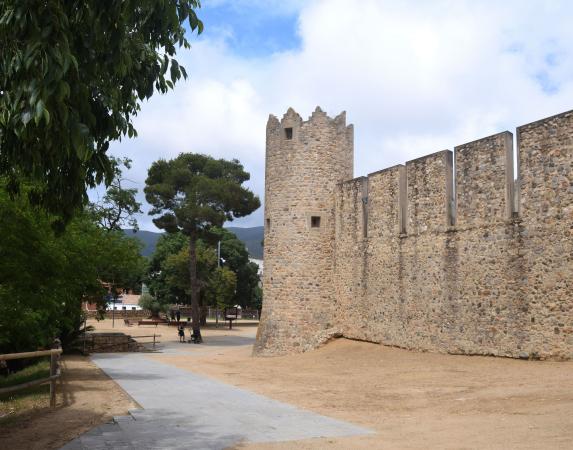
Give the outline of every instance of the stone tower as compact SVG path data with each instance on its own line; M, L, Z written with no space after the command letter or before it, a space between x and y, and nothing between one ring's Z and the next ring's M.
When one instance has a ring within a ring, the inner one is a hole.
M266 134L265 224L264 243L263 310L254 353L260 355L272 355L304 351L315 347L338 333L334 323L334 280L335 194L337 184L353 177L353 126L347 126L344 112L333 119L317 107L308 121L304 121L291 107L280 121L274 116L269 117Z

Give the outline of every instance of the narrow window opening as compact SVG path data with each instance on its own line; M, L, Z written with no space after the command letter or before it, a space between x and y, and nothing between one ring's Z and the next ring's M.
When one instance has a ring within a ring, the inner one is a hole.
M292 140L293 134L293 129L291 128L285 128L285 138L288 140Z
M399 168L399 192L398 196L399 202L398 215L399 213L399 226L400 234L406 235L407 231L407 174L405 165Z
M363 197L362 199L362 203L363 223L363 237L368 237L368 197Z
M266 225L267 231L270 231L271 222L269 218L267 218L266 221Z
M320 227L321 217L319 216L311 216L311 227L314 228L318 228Z
M363 237L366 238L368 237L368 189L369 185L368 178L364 177L362 179L362 212L363 218L362 216L363 230Z

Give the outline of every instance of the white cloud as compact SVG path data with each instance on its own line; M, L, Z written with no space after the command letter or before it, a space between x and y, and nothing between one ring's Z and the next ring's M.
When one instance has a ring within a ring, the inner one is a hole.
M114 153L131 156L135 161L133 176L142 187L148 165L159 157L170 158L183 151L204 152L219 157L240 159L253 176L251 186L259 195L263 195L265 123L269 113L281 116L290 105L305 117L319 104L332 116L346 109L349 121L355 124L355 144L356 175L360 175L439 150L447 148L528 122L573 108L573 26L573 6L570 2L416 1L403 2L364 0L358 1L327 0L300 3L299 32L302 44L300 49L257 58L244 58L231 52L224 39L207 39L193 45L192 50L180 58L190 73L190 79L168 95L156 98L143 106L137 125L140 136L136 141L125 141L113 147ZM261 211L238 223L245 226L262 224ZM142 226L149 229L149 218L142 220Z

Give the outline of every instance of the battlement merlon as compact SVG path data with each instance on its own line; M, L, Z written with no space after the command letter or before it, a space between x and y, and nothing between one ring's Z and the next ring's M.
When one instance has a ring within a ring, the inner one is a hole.
M346 111L343 111L333 118L331 117L318 106L317 106L306 122L291 106L280 120L274 115L270 113L267 123L267 130L271 130L281 128L303 128L311 124L318 123L322 123L335 126L336 130L340 133L347 133L353 130L353 124L346 125Z
M518 161L519 209L520 217L529 222L544 222L553 223L557 220L563 223L570 223L573 217L573 110L572 110L518 127L517 132Z

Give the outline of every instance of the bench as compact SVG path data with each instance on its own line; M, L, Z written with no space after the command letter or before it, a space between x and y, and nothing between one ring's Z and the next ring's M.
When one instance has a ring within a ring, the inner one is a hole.
M153 325L157 326L160 323L164 323L164 321L160 320L142 320L138 321L138 326L143 325Z
M226 321L229 321L229 329L232 329L232 324L233 320L237 320L239 317L239 313L238 308L234 307L227 307L224 312Z
M180 326L187 327L191 327L191 321L178 321L174 320L176 321L170 321L167 323L169 327L170 326L175 326L179 327Z
M134 323L130 323L132 322L128 319L124 319L124 324L129 327L134 325L132 324Z

